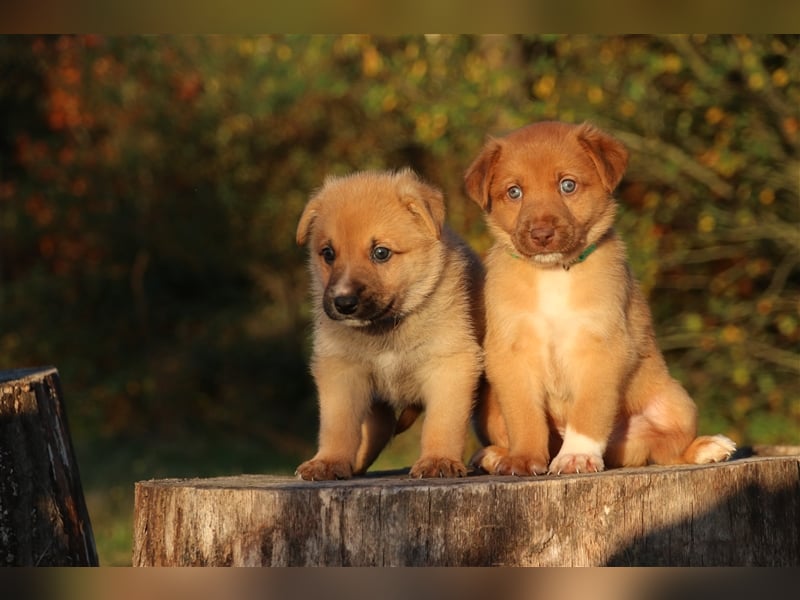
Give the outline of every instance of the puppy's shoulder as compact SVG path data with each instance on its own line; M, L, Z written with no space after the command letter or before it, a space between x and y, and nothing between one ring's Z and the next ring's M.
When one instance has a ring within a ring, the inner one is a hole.
M600 244L594 256L589 256L585 262L593 267L589 273L608 278L610 285L621 285L628 286L632 281L632 273L630 267L625 243L613 231L608 234L608 238Z
M482 260L467 241L446 225L442 231L441 241L444 247L445 263L444 267L446 271L445 276L452 275L472 283L482 281L485 275L485 268Z
M485 266L487 274L491 274L494 279L511 280L531 280L536 278L540 271L535 265L517 255L514 250L501 243L497 243L490 248L487 254L485 261Z

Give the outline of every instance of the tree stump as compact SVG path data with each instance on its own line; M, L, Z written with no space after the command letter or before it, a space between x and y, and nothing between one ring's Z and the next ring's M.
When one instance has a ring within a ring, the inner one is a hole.
M64 407L58 371L53 367L33 369L0 371L0 566L96 566L98 561L91 525L86 507Z
M411 480L405 475L380 473L346 481L306 482L289 477L252 475L198 479L169 479L138 482L135 486L133 565L346 566L578 566L624 565L689 566L711 565L794 566L800 563L800 448L795 455L743 458L715 465L616 469L597 474L519 478L476 475L454 480Z

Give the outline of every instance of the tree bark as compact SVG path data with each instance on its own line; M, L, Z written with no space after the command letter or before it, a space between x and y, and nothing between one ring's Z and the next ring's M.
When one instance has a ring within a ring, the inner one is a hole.
M511 478L477 475L455 480L411 480L406 475L380 473L347 481L307 482L288 477L253 475L199 479L169 479L138 482L135 487L133 565L344 566L572 566L630 565L687 566L795 566L800 563L800 448L794 455L742 458L715 465L616 469L597 474Z
M47 368L0 371L0 566L96 566L98 561L93 535L81 485L78 467L69 432L58 372L54 367Z

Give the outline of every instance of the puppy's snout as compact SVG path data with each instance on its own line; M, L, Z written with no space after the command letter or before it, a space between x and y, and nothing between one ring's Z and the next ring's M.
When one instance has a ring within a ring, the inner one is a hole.
M334 306L337 312L343 315L352 315L357 310L359 301L357 295L341 295L335 297L333 301Z

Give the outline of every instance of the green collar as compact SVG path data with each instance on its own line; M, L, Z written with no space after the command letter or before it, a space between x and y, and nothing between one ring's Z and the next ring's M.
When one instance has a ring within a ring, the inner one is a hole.
M597 248L597 243L592 243L576 258L569 262L562 265L563 269L567 271L574 265L585 261ZM522 259L522 257L514 252L508 249L508 253L513 257L517 259Z
M564 270L569 270L573 266L584 261L597 249L597 243L592 243L575 259L563 265Z

